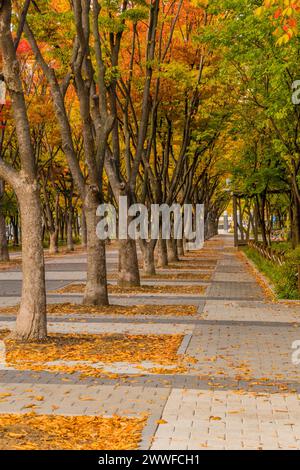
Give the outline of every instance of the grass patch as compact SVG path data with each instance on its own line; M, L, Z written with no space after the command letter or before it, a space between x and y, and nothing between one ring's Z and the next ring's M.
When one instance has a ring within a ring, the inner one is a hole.
M244 252L249 259L253 262L260 272L261 272L267 277L274 287L278 299L300 299L300 294L297 287L298 279L298 265L300 262L298 258L299 254L297 250L290 251L287 255L287 261L282 266L264 258L255 249L248 247L244 248Z

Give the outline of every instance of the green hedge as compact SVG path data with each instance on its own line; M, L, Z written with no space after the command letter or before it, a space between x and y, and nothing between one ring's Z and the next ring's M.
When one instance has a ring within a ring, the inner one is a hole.
M243 250L247 256L266 277L268 278L275 288L276 294L279 299L300 299L300 294L298 291L298 266L300 263L300 247L294 250L286 251L286 262L281 266L264 258L253 248L248 247Z

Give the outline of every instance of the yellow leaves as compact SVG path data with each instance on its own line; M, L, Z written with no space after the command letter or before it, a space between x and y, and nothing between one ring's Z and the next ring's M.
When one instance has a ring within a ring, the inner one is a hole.
M163 424L167 424L168 422L167 421L163 419L160 419L156 421L156 424L163 425Z
M211 356L213 357L209 357L205 359L206 361L211 362L216 362L218 358L217 356Z
M238 410L229 410L227 413L231 415L233 415L243 413L245 412L245 409L242 409Z
M37 405L33 403L23 406L23 409L32 409L36 408Z
M211 279L211 275L209 274L195 273L185 273L177 272L179 273L169 274L163 274L159 273L155 275L151 276L142 276L143 279L149 279L153 280L157 279L168 280L189 280L204 281L208 281Z
M176 286L172 285L164 285L146 286L144 285L140 287L120 287L116 285L108 285L108 289L109 293L114 294L126 294L131 295L143 293L158 293L171 294L176 293L202 295L205 293L206 289L204 286L199 285L188 286L190 285L180 285ZM60 294L71 293L83 293L85 289L85 284L77 283L75 284L71 284L58 290L51 292Z
M95 399L93 397L87 396L81 396L78 398L82 401L94 401Z
M192 0L191 3L194 6L198 8L207 8L209 4L209 0Z
M108 418L97 416L78 416L38 415L31 413L18 415L6 414L0 415L0 449L5 450L13 449L24 450L38 449L41 450L102 450L106 449L115 450L132 450L137 448L140 441L142 431L147 419L147 415L135 418L128 418L116 416Z
M292 15L294 10L289 6L282 11L282 16L290 16Z
M1 261L0 262L0 272L2 271L6 271L11 269L16 268L21 265L22 262L21 259L16 259L5 262Z
M77 304L72 304L69 303L65 304L56 304L48 305L47 313L56 315L70 313L74 314L78 313L78 314L82 313L108 315L120 315L124 316L135 315L144 315L177 316L184 316L195 315L197 312L197 307L193 305L134 305L129 307L117 305L94 307Z
M265 278L258 270L254 264L248 259L246 254L242 252L240 252L236 255L243 261L247 260L247 262L246 266L249 273L254 277L257 283L261 287L266 298L271 301L275 301L276 296L275 293L270 286Z
M180 316L185 316L196 315L197 311L197 307L194 305L133 305L129 307L126 307L122 305L113 305L97 307L91 306L87 307L86 305L78 304L65 303L63 304L49 304L47 307L47 314L50 315L86 314L101 315L120 315L124 316L137 315L152 315L171 316L175 317ZM16 305L12 307L6 307L0 308L0 313L11 314L17 315L19 307L20 306Z
M0 393L0 399L7 398L5 397L9 397L13 394L9 393Z
M64 13L70 11L70 4L69 0L51 0L51 5L52 9L59 13Z
M260 17L264 15L262 14L264 14L266 10L265 6L260 6L262 7L258 7L255 11L256 16Z
M286 33L280 37L276 42L277 45L280 46L288 43L291 37L288 33Z
M101 306L86 306L81 304L64 303L60 304L49 304L47 307L47 314L50 315L85 314L102 315L113 315L130 316L141 315L180 316L189 316L196 315L197 311L197 307L194 305L137 305L128 307L119 305ZM19 306L12 306L10 307L6 307L0 308L0 313L11 314L17 314Z
M34 398L33 396L34 400L39 401L43 401L44 400L44 396L35 396Z
M259 17L263 16L266 11L271 10L271 15L270 19L273 23L276 19L278 22L280 26L275 29L274 34L279 37L276 42L277 45L280 46L287 44L298 32L298 27L297 27L300 4L299 0L265 0L262 6L255 10L255 14Z
M56 334L50 335L46 343L17 343L10 339L6 340L7 356L7 362L20 369L35 370L59 370L71 373L77 370L93 375L100 370L87 367L97 363L132 362L133 358L135 363L149 360L161 365L178 365L179 358L177 352L182 340L182 335L128 335L116 334L94 335ZM71 367L59 363L61 361L85 361L84 365L79 364ZM48 365L44 363L58 361L57 365ZM41 401L43 397L35 397L36 401Z
M222 420L222 418L218 416L210 416L209 419L209 421L218 421Z
M7 435L11 438L17 439L21 439L21 438L25 437L26 434L24 433L19 433L9 432Z

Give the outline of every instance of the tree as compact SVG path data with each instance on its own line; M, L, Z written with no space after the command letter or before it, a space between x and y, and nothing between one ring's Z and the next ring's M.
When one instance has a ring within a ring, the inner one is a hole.
M10 0L1 1L0 12L0 46L3 64L3 74L11 101L20 155L21 169L18 171L0 158L0 175L14 190L17 196L20 208L23 241L22 260L23 279L21 303L16 323L15 335L18 340L28 341L33 340L42 340L47 336L46 319L46 305L44 259L42 240L42 214L34 153L31 142L30 129L21 78L19 65L16 54L16 48L13 40L11 28L12 20L12 5Z
M4 186L5 188L4 181L0 179L0 261L5 261L3 262L9 261L9 255L7 238L6 229L6 220L4 208L4 199L5 193Z
M41 49L31 26L25 21L24 29L38 64L41 68L49 85L55 112L61 135L62 145L69 167L83 203L87 226L87 282L83 302L92 305L104 305L108 304L106 273L105 245L103 240L99 240L96 233L98 218L96 214L97 208L103 198L102 191L102 179L104 160L105 140L103 141L103 131L107 138L111 130L109 122L105 122L105 127L96 137L95 143L91 118L89 89L85 80L85 59L88 53L82 42L86 40L85 33L89 39L89 26L85 21L89 12L90 2L85 2L85 6L81 9L81 2L74 2L75 8L78 8L78 13L87 28L86 33L82 32L82 24L75 23L80 30L75 38L73 51L72 68L75 80L75 88L78 92L78 97L80 109L80 118L82 123L84 144L84 155L87 172L87 178L79 163L74 144L70 116L67 112L66 97L70 83L71 76L70 71L66 73L64 79L61 83L53 66L47 62L45 55ZM62 65L61 74L65 73L64 62L56 60L57 66ZM54 13L50 11L48 18L53 21ZM39 11L33 18L39 20ZM54 35L52 41L56 44L57 39Z
M244 168L244 179L246 174L252 176L243 182L251 182L251 187L247 186L247 194L256 198L255 210L258 217L264 243L268 244L268 228L270 222L268 213L274 199L270 194L275 191L289 198L290 222L292 229L292 238L294 247L300 243L300 213L299 172L300 168L299 151L299 129L300 115L299 110L292 102L292 85L297 76L298 71L297 66L299 46L296 37L283 48L279 48L274 32L273 24L265 17L260 18L253 13L257 3L252 0L243 5L235 0L228 0L220 3L215 2L214 8L221 13L226 8L226 18L220 14L218 23L219 27L218 34L213 34L215 40L214 44L219 46L224 60L223 79L226 81L235 79L236 112L232 120L233 130L240 135L244 146L241 163ZM238 131L243 128L242 136Z

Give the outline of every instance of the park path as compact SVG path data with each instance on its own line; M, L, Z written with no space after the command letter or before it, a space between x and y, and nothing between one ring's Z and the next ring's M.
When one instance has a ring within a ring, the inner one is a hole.
M194 262L203 264L203 273L208 266L213 277L205 283L206 291L200 295L179 294L119 296L111 296L111 302L117 304L196 304L199 312L193 316L166 317L81 315L79 323L74 315L49 317L50 331L79 332L160 335L177 333L184 336L179 353L194 359L187 370L168 374L140 372L133 363L107 365L106 372L114 372L114 376L80 378L75 374L66 374L61 372L5 370L0 371L0 394L10 394L0 401L0 413L25 413L34 401L34 396L44 396L44 401L36 403L35 412L43 414L138 416L146 412L149 416L142 438L141 449L300 449L300 366L292 363L292 343L300 339L300 304L290 305L270 302L243 256L233 248L231 236L211 239L200 253L188 254L190 273ZM84 279L85 255L73 255L49 261L47 266L49 289L48 298L50 302L64 301L80 302L81 295L60 295L49 292L58 287ZM0 277L0 287L5 280L5 286L0 288L0 306L13 305L18 301L20 274L18 270ZM0 328L13 327L12 317L4 313L0 314ZM108 254L109 271L113 272L116 267L117 257L114 251Z

